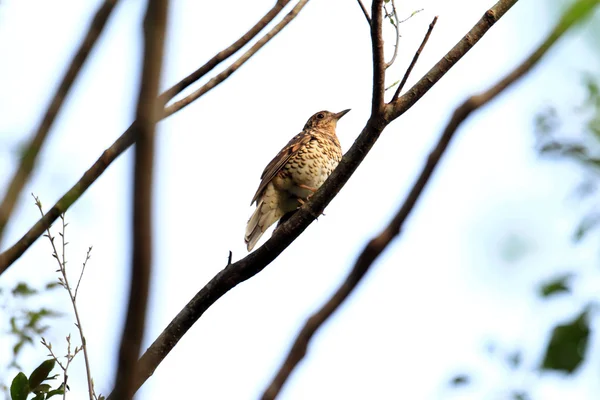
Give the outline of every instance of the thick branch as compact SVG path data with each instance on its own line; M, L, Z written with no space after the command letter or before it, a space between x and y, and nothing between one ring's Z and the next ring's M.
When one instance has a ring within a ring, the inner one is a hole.
M160 79L163 60L168 4L168 0L149 0L144 21L144 48L142 74L136 116L138 126L135 150L132 232L133 248L128 310L121 341L118 366L115 377L115 399L130 400L135 392L134 384L145 324L146 311L150 280L152 248L152 183L154 155L155 128L160 105L158 99Z
M83 175L77 183L64 195L59 200L20 240L0 255L0 275L25 252L44 232L50 225L76 201L82 196L85 192L108 167L111 163L130 147L135 141L137 129L137 121L134 121L130 127L119 137ZM225 56L231 55L255 36L263 26L270 22L275 17L273 9L277 9L279 13L282 7L290 1L279 1L274 8L267 13L254 27L239 40L226 49L220 52L202 67L163 93L160 97L160 104L163 104L191 84L193 79L199 79L211 70L223 60ZM211 81L203 86L211 85L211 89L223 81ZM163 113L160 117L167 116Z
M382 31L382 20L383 0L373 0L372 4L371 35L372 48L373 68L373 82L372 105L371 115L377 115L383 112L385 102L384 104L385 66Z
M373 263L400 232L404 223L412 211L461 123L465 121L470 114L486 104L530 70L550 48L578 19L563 18L548 37L537 50L520 65L495 85L483 93L471 97L456 109L438 142L428 157L426 163L417 180L411 189L406 199L394 217L380 234L370 240L357 259L348 276L327 302L309 318L297 336L284 362L263 396L263 400L274 399L297 365L304 358L310 341L318 329L326 322L348 297L366 274ZM586 15L593 7L579 11Z
M227 266L204 286L177 315L142 356L140 360L140 372L136 386L141 386L153 373L158 366L183 336L211 305L227 292L239 284L260 272L299 236L314 220L337 194L353 174L377 140L382 131L389 122L378 116L371 116L357 139L332 174L312 198L284 224L279 227L265 244L244 258ZM445 57L436 64L442 71L433 70L416 84L408 93L411 94L410 101L399 99L403 108L406 103L412 105L430 88L423 82L433 78L432 85L448 71ZM487 29L479 29L477 24L472 31L472 36L485 34ZM466 53L471 47L466 46L461 49ZM498 19L509 9L505 7ZM454 57L455 63L461 57ZM507 2L502 0L498 4Z
M85 36L71 62L45 113L43 118L34 135L22 154L21 161L15 173L10 182L3 200L0 206L0 244L2 241L3 233L23 189L29 179L29 177L35 166L36 161L55 119L59 112L69 91L102 31L118 0L105 0L103 4L98 8ZM38 236L43 234L43 229Z

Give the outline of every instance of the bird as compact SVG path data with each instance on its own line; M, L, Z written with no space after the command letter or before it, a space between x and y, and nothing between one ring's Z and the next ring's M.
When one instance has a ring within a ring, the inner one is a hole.
M270 226L285 216L284 220L306 202L317 190L334 170L342 158L342 150L336 134L337 122L351 110L347 109L337 113L326 111L319 111L310 117L301 132L292 138L266 167L261 176L261 181L251 203L256 203L256 208L248 221L244 240L250 253L260 238Z

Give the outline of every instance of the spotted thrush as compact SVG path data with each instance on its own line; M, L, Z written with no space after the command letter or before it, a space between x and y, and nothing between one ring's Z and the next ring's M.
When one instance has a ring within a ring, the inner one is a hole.
M313 115L306 123L301 133L292 138L289 142L266 167L261 176L261 182L251 202L257 204L256 209L248 221L245 236L248 251L252 250L265 231L273 224L288 214L294 212L311 197L333 171L342 158L341 146L336 135L336 127L338 120L351 110L347 109L338 113L332 113L328 111L321 111Z

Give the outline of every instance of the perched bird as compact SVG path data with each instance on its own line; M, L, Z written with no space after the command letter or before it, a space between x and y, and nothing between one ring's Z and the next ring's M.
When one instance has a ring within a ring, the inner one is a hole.
M256 209L248 221L245 236L248 251L251 251L264 232L274 223L287 214L296 210L319 188L339 163L342 157L341 147L336 134L336 127L338 120L351 110L347 109L338 113L334 113L327 111L321 111L313 115L307 122L302 131L291 140L266 167L261 176L261 182L251 202L257 204Z

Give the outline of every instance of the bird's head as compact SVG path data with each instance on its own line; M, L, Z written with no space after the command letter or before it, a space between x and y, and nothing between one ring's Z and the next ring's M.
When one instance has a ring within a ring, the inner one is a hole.
M317 129L326 131L330 131L335 134L335 130L337 123L337 121L350 111L350 109L346 109L338 113L334 113L327 111L321 111L316 113L312 116L310 118L305 125L304 129Z

